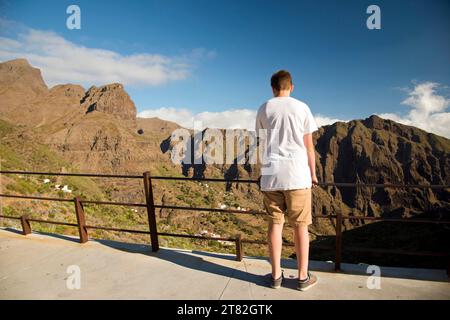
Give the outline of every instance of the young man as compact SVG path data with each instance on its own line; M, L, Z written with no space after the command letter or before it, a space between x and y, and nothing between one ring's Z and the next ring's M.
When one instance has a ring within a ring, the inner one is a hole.
M317 181L315 170L315 152L311 133L318 129L309 107L304 103L289 96L294 89L291 76L289 72L282 70L272 75L271 84L274 97L269 100L258 109L256 120L256 131L265 150L264 155L265 159L261 172L261 190L264 196L264 205L266 209L269 223L269 247L272 269L271 288L280 288L283 276L280 264L282 247L282 233L285 213L290 224L294 230L294 238L298 269L298 289L304 291L317 284L317 277L308 272L309 241L308 226L312 223L311 206L311 189Z

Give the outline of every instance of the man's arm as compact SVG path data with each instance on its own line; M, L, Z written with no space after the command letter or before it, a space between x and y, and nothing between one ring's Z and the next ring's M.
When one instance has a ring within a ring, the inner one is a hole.
M308 160L308 164L310 169L311 176L313 184L319 183L318 182L315 167L315 151L312 137L312 133L308 133L303 136L304 144L306 148Z

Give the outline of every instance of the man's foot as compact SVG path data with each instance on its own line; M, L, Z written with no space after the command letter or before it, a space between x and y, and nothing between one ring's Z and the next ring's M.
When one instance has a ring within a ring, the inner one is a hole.
M280 277L278 279L274 279L271 274L271 277L270 275L271 282L270 287L271 285L271 288L277 289L281 287L282 281L284 278L283 272Z
M314 275L308 272L308 276L306 279L302 280L299 279L298 281L298 285L297 289L301 291L305 291L309 289L314 286L318 282L318 278Z

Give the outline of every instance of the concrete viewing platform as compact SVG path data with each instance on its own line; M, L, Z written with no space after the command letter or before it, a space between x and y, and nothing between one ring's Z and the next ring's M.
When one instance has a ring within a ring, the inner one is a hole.
M247 257L241 262L235 261L234 255L230 255L196 251L162 248L157 253L151 253L150 246L102 240L92 240L84 244L79 244L77 238L58 235L47 235L35 233L25 236L14 230L0 228L0 299L217 299L403 299L450 299L450 285L445 270L408 269L402 268L381 267L380 289L369 289L367 284L370 274L366 273L367 265L342 264L343 271L339 273L333 272L333 263L311 261L310 268L319 278L319 283L307 292L296 291L296 261L287 259L282 262L286 278L282 288L275 290L267 287L267 283L270 265L267 259ZM73 265L79 270L80 289L69 289L67 284L73 276Z

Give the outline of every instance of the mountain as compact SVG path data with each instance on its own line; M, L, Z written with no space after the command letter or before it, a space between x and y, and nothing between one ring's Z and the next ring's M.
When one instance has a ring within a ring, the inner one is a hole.
M339 122L329 126L321 127L315 137L318 162L317 169L319 180L323 181L375 183L410 184L450 184L450 141L445 138L429 133L414 127L403 125L374 115L364 120L356 120L345 123ZM435 212L449 212L448 190L397 189L391 188L380 189L366 188L357 189L353 188L331 188L333 198L341 201L348 206L357 209L365 215L376 216L380 211L408 217L425 210ZM322 211L326 211L330 208L325 207Z
M155 175L223 178L236 179L259 178L259 168L246 162L223 165L190 164L176 165L170 161L170 152L173 147L172 132L180 127L174 123L155 118L148 119L136 118L136 107L122 84L114 83L86 90L79 85L65 84L48 88L42 78L41 72L22 59L0 63L0 152L2 169L137 174L149 170ZM450 140L424 131L373 115L367 119L336 123L321 127L313 136L316 146L316 169L320 181L333 182L387 183L404 184L450 184ZM352 216L429 217L450 218L449 190L430 189L326 187L314 189L313 206L315 215L339 212ZM169 181L156 181L154 193L156 203L208 207L247 208L263 211L262 197L256 185L241 183L209 183ZM216 215L164 209L158 212L159 226L165 231L197 233L204 229L223 235L232 235L241 232L251 239L265 238L265 225L263 217L242 215ZM91 179L65 179L65 183L73 185L75 193L85 198L139 202L143 200L142 185L133 181L107 181ZM91 213L100 224L113 221L128 224L136 223L145 227L145 212L114 211L98 208ZM40 186L40 181L7 177L2 180L8 190L20 193L38 193L43 190L49 195L57 191ZM313 240L334 234L334 222L316 218L311 229ZM344 230L359 230L368 223L357 219L345 220ZM185 247L187 243L167 239L166 243ZM441 238L436 236L431 248L442 245ZM256 246L254 254L264 254L265 248ZM417 236L401 243L415 243ZM287 231L284 236L287 241L293 236ZM385 244L394 243L387 238ZM50 209L42 207L44 213ZM73 216L67 212L67 219Z

